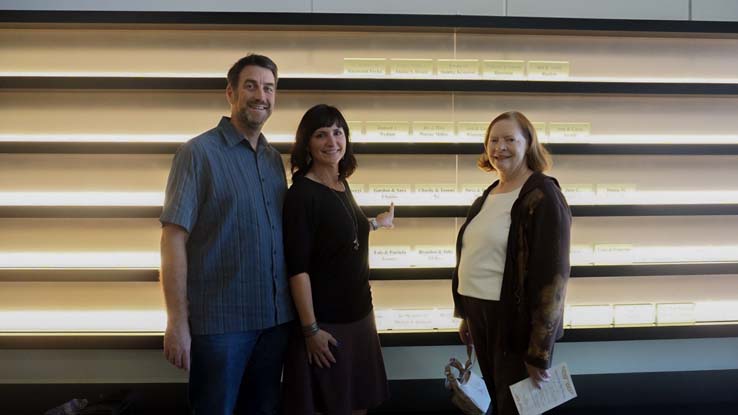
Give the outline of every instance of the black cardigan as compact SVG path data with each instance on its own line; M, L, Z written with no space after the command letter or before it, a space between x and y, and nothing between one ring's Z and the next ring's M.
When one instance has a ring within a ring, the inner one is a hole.
M506 351L523 354L526 363L545 369L550 368L554 342L563 336L563 316L566 288L570 272L569 254L570 246L571 211L555 179L540 173L533 173L525 183L511 210L511 225L509 231L505 266L500 300L501 304L502 344ZM456 317L466 318L458 289L458 270L464 232L469 223L479 212L490 192L499 184L497 180L472 204L466 220L459 232L456 244L457 263L453 274L452 287Z

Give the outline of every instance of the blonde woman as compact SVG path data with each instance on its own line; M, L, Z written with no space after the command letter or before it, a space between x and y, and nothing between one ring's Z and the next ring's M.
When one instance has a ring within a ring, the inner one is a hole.
M556 179L542 174L551 166L550 155L538 141L535 129L529 120L520 112L506 112L495 118L487 129L483 154L477 164L485 171L497 173L497 178L473 204L457 238L457 265L453 276L452 287L456 316L462 318L459 333L463 342L474 344L482 373L493 403L489 411L495 414L518 414L508 386L530 376L537 385L548 380L554 344L563 334L562 321L566 288L570 270L569 259L571 212Z

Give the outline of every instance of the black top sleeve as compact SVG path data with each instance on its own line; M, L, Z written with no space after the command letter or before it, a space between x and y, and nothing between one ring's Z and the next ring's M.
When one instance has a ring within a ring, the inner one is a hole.
M283 215L283 232L288 276L292 277L309 270L310 260L316 225L312 213L314 212L311 194L307 192L304 186L293 186L287 191Z

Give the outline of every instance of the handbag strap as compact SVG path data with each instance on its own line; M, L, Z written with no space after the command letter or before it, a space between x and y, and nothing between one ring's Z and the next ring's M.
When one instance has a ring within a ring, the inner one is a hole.
M474 352L473 344L467 344L466 346L467 358L466 362L465 367L468 368L472 367L476 359L475 360L476 355Z
M476 355L474 352L473 344L467 344L466 346L467 358L466 362L464 366L463 372L460 373L461 383L464 384L468 381L472 373L471 369L474 364Z
M476 355L475 354L472 345L467 345L467 362L463 365L456 358L451 358L445 368L445 374L447 378L447 387L458 388L458 384L463 384L467 383L472 373L471 369L474 363ZM458 379L452 372L452 367L458 370L459 374Z
M458 389L459 379L453 372L452 369L457 369L460 378L464 373L464 368L461 363L456 358L451 358L445 367L446 383L446 387L454 390Z

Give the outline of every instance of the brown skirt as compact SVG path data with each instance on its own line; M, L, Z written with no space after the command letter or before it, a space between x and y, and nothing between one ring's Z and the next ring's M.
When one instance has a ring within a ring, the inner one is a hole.
M374 315L371 311L367 316L358 321L345 324L319 323L321 329L331 334L340 344L337 348L331 347L337 362L329 368L321 368L308 363L305 343L299 327L299 323L295 324L292 331L285 360L283 377L285 414L294 415L313 414L317 411L330 415L350 415L352 410L368 409L376 407L388 398L389 390L379 340L376 329Z

